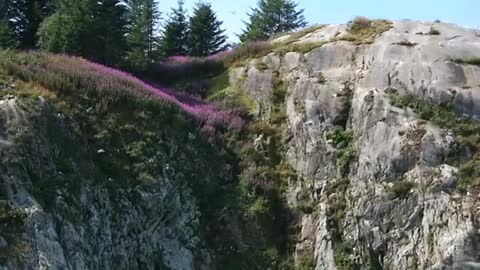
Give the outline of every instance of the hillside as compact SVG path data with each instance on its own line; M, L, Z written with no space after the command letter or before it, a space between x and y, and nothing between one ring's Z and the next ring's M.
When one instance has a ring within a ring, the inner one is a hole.
M349 24L316 26L269 41L245 44L230 51L205 58L176 57L150 67L147 82L126 73L78 58L35 52L16 53L8 51L0 53L0 184L0 266L10 269L477 269L480 264L480 155L480 122L480 32L450 24L408 21L356 20Z

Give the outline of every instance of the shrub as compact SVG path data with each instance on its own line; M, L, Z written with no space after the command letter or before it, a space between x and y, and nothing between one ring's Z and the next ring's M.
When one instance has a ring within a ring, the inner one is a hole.
M426 35L439 35L441 34L440 31L432 27L429 31L429 32L426 33Z
M480 66L480 57L471 57L473 58L462 59L456 58L458 59L450 59L450 61L451 61L458 64L464 64L475 65Z
M76 92L83 91L87 94L94 94L99 96L101 102L108 104L122 102L126 103L133 102L139 102L146 99L160 101L165 105L175 107L186 113L198 122L210 127L232 128L242 128L243 121L235 112L218 110L214 105L203 102L195 97L179 93L171 89L152 86L131 75L115 69L88 61L81 58L35 52L21 53L7 57L0 58L0 64L10 73L19 77L24 80L37 82L61 94L70 94Z
M353 248L349 243L345 242L341 242L336 244L334 252L334 257L335 265L341 270L354 269L353 264L350 258L350 254L354 253L353 252Z
M355 151L352 145L353 137L353 132L351 131L344 130L338 127L331 129L327 134L327 140L331 140L336 150L337 165L341 172L343 176L348 173L349 166L351 162L355 155Z
M400 41L402 42L397 42L392 44L396 45L410 47L414 47L414 46L418 45L418 43L414 43L407 41Z
M406 181L400 181L398 182L394 182L393 185L389 190L391 192L395 195L395 198L406 199L412 189L416 186L415 183L410 182Z
M352 32L360 31L366 29L367 29L372 26L372 22L371 20L367 18L362 16L359 16L355 18L354 19L350 25L349 27L349 31Z
M369 44L373 43L375 38L379 36L386 31L392 28L392 22L385 20L370 20L364 17L356 17L349 26L347 34L338 38L338 40L342 40L352 42L357 45L365 44Z

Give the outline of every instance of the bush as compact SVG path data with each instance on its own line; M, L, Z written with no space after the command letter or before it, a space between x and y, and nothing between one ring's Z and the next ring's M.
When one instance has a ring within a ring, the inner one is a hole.
M426 35L439 35L441 34L440 31L439 31L436 29L432 27L429 31L429 32L426 33Z
M349 27L349 31L352 32L360 31L366 29L367 29L372 26L372 22L371 20L367 18L362 16L359 16L355 18L354 19L350 25Z
M413 47L419 44L416 43L413 43L408 41L400 41L402 42L392 43L395 45L410 47Z
M336 150L337 165L341 172L343 176L348 173L349 166L351 162L355 155L355 151L352 145L353 137L353 132L351 131L344 130L338 127L331 129L327 134L327 140L331 140Z
M356 17L349 26L347 34L342 36L337 39L352 42L357 45L365 44L369 44L373 43L375 38L379 36L384 32L392 28L392 22L385 20L370 20L364 17Z
M456 63L459 64L464 64L475 65L480 66L480 57L472 57L474 58L462 59L451 59L451 61Z
M411 190L416 186L415 183L404 181L400 181L398 182L394 182L393 185L389 190L391 192L395 195L395 198L403 199L407 198Z

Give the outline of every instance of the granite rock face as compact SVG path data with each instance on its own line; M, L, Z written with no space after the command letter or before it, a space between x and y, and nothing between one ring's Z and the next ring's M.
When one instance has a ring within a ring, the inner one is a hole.
M286 93L282 108L286 115L283 127L287 139L285 157L298 176L291 179L285 193L288 206L294 209L297 232L294 253L296 262L311 258L315 269L480 269L480 190L473 188L464 193L459 190L459 160L471 159L472 151L458 152L459 135L423 120L410 109L392 106L391 95L411 95L427 103L450 106L459 116L480 119L480 66L469 60L480 59L480 32L445 23L427 23L411 21L392 21L392 28L376 36L372 42L356 43L347 40L349 25L328 25L297 38L295 45L322 44L307 52L294 50L247 60L244 65L229 70L229 87L243 91L256 102L255 118L268 122L280 105L271 103L277 87L285 87ZM100 147L88 155L83 151L82 122L89 120L91 108L85 108L84 118L69 117L56 110L42 97L27 101L4 94L0 101L0 269L216 269L217 252L209 247L207 233L215 224L224 223L222 232L209 236L229 245L234 242L244 250L248 250L249 241L243 241L246 234L260 239L263 233L254 226L243 226L247 218L222 205L211 214L201 208L208 206L193 189L192 182L229 184L235 177L232 164L222 159L226 153L217 153L194 134L170 133L148 134L160 141L148 149L149 156L136 165L148 167L151 174L142 176L137 185L117 185L118 181L97 172L100 162L119 149ZM254 149L258 150L268 144L263 136L255 136ZM133 156L140 146L133 137L128 150ZM64 157L59 154L71 145L77 150ZM102 142L112 143L100 132L93 137ZM288 40L288 35L274 41L280 44ZM122 126L126 133L132 131L131 124ZM205 220L208 214L216 219Z
M231 82L241 87L264 108L270 106L263 96L273 90L264 88L280 79L288 88L285 103L288 120L286 128L290 136L287 155L290 163L300 176L298 181L290 183L287 198L292 206L298 205L306 193L316 209L313 213L303 215L298 222L302 228L296 253L314 255L315 269L348 269L352 267L383 269L478 269L480 255L478 245L480 239L479 222L480 197L478 191L473 190L464 194L456 189L458 181L458 165L448 161L458 142L455 134L422 120L409 109L403 109L391 106L389 96L393 93L401 95L414 95L417 99L439 105L450 105L459 115L479 119L480 66L453 59L480 59L480 32L445 23L424 23L404 20L392 22L392 28L375 38L374 43L358 45L340 38L348 33L348 25L325 26L300 38L296 44L322 42L327 43L307 53L293 52L282 54L272 54L256 61L264 61L270 69L258 71L253 64L234 70L232 74L242 70L246 77L236 81L232 75ZM335 144L330 133L339 128L352 136L349 147ZM342 159L337 153L353 150L347 171L342 171ZM267 63L280 62L278 68ZM288 37L281 37L278 42L284 41Z
M201 231L201 213L189 182L214 177L225 172L219 171L212 173L200 170L193 160L203 160L196 156L198 150L193 147L195 136L190 134L183 145L166 136L165 143L158 144L148 161L155 165L156 171L149 179L131 187L115 186L118 179L106 178L101 174L94 173L98 168L96 157L77 156L76 152L82 153L85 148L78 147L83 141L75 131L80 125L76 120L56 112L44 99L26 100L9 97L0 101L0 125L2 129L0 136L0 168L1 196L0 205L2 212L0 223L0 264L2 269L207 269L214 268L209 251L203 245L204 241ZM71 146L76 150L68 157L58 156ZM114 149L98 149L96 155L106 155ZM220 178L229 180L228 173Z

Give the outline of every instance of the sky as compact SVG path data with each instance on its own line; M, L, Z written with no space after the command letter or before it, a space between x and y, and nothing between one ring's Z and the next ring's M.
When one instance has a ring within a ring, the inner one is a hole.
M309 24L334 24L345 23L357 16L365 16L370 18L399 19L407 19L427 21L439 20L446 22L454 23L471 28L480 28L480 0L296 0L300 8L306 9L304 13ZM218 17L223 23L223 27L229 37L229 41L234 42L238 41L236 34L241 33L244 28L244 21L248 20L246 13L250 11L251 7L256 7L257 0L203 0L211 4ZM163 14L164 19L172 7L176 6L177 0L158 0L159 7ZM199 0L185 0L185 5L190 13L194 4Z

